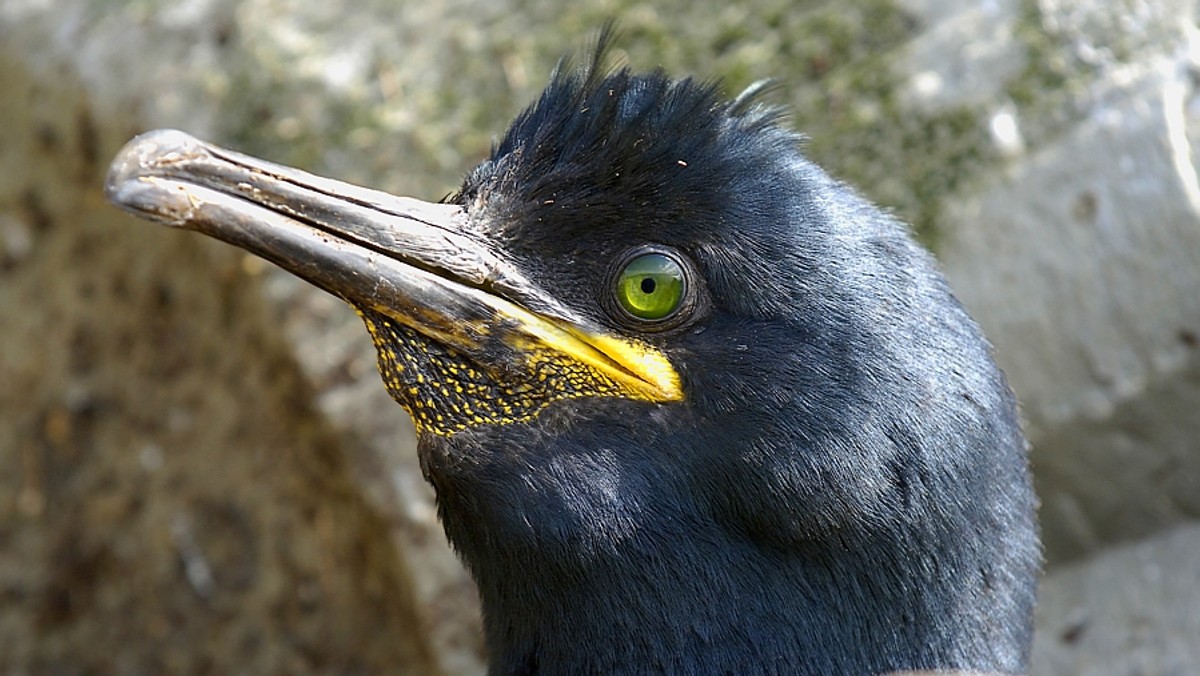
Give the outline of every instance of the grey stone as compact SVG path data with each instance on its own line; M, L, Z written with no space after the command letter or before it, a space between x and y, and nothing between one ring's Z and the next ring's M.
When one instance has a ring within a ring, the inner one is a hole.
M1200 526L1191 525L1175 528L1138 543L1112 549L1087 560L1058 568L1045 579L1040 594L1032 673L1036 676L1094 674L1176 676L1190 676L1200 670L1200 556Z
M936 109L960 105L991 104L1004 98L1003 88L1006 82L1017 75L1027 57L1016 45L1014 36L1019 18L1019 2L1015 0L989 0L975 4L943 0L904 0L901 4L923 23L924 28L903 51L904 57L897 70L909 79L900 92L906 104L919 109Z
M1163 67L1144 74L1064 137L1014 164L975 194L947 203L947 217L960 225L945 235L940 255L954 288L984 326L1024 406L1032 434L1047 550L1052 560L1081 554L1108 540L1142 536L1182 518L1200 516L1200 417L1190 414L1200 397L1196 338L1200 333L1200 195L1186 131L1190 82L1185 71Z

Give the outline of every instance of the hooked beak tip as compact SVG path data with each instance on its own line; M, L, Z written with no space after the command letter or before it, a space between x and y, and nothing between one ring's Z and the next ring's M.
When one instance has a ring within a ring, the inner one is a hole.
M162 212L154 207L154 200L147 199L154 192L138 188L142 181L155 175L156 169L187 158L194 158L207 152L202 141L184 132L171 129L164 129L147 132L132 139L119 151L111 164L105 180L104 191L108 200L125 209L140 215L153 215Z

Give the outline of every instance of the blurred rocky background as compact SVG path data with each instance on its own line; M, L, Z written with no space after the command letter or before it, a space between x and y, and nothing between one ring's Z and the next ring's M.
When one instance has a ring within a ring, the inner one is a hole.
M332 3L315 0L3 0L0 4L0 674L360 673L477 674L484 668L473 588L445 544L417 465L410 423L378 384L369 337L347 307L226 246L131 219L105 204L100 188L108 161L124 141L144 130L171 126L253 154L390 191L431 198L450 192L514 114L535 95L562 52L584 49L605 18L616 17L624 31L617 55L634 66L722 80L731 95L758 78L774 77L813 158L904 217L938 254L956 290L988 332L1024 405L1042 509L1048 567L1040 603L1034 674L1200 674L1200 134L1200 44L1196 0L764 0L730 3L520 0Z

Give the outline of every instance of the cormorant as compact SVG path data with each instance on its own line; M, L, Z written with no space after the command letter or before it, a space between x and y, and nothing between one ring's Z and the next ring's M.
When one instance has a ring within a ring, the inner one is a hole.
M1026 454L1014 400L982 334L904 226L803 157L798 135L782 127L780 112L748 95L727 103L714 85L603 66L602 46L587 66L556 69L548 86L448 200L433 204L343 184L211 146L174 130L151 132L131 141L114 163L106 187L111 200L140 216L209 234L270 260L352 304L371 330L385 386L416 423L423 472L435 488L444 530L478 584L492 673L712 673L865 674L911 669L1027 670L1040 554Z

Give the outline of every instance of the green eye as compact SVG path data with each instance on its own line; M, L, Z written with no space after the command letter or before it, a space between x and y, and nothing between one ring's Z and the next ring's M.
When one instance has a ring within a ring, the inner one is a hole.
M622 308L635 317L647 320L658 320L668 317L681 306L685 289L685 274L680 264L669 256L659 253L646 253L630 260L616 278L616 296Z

